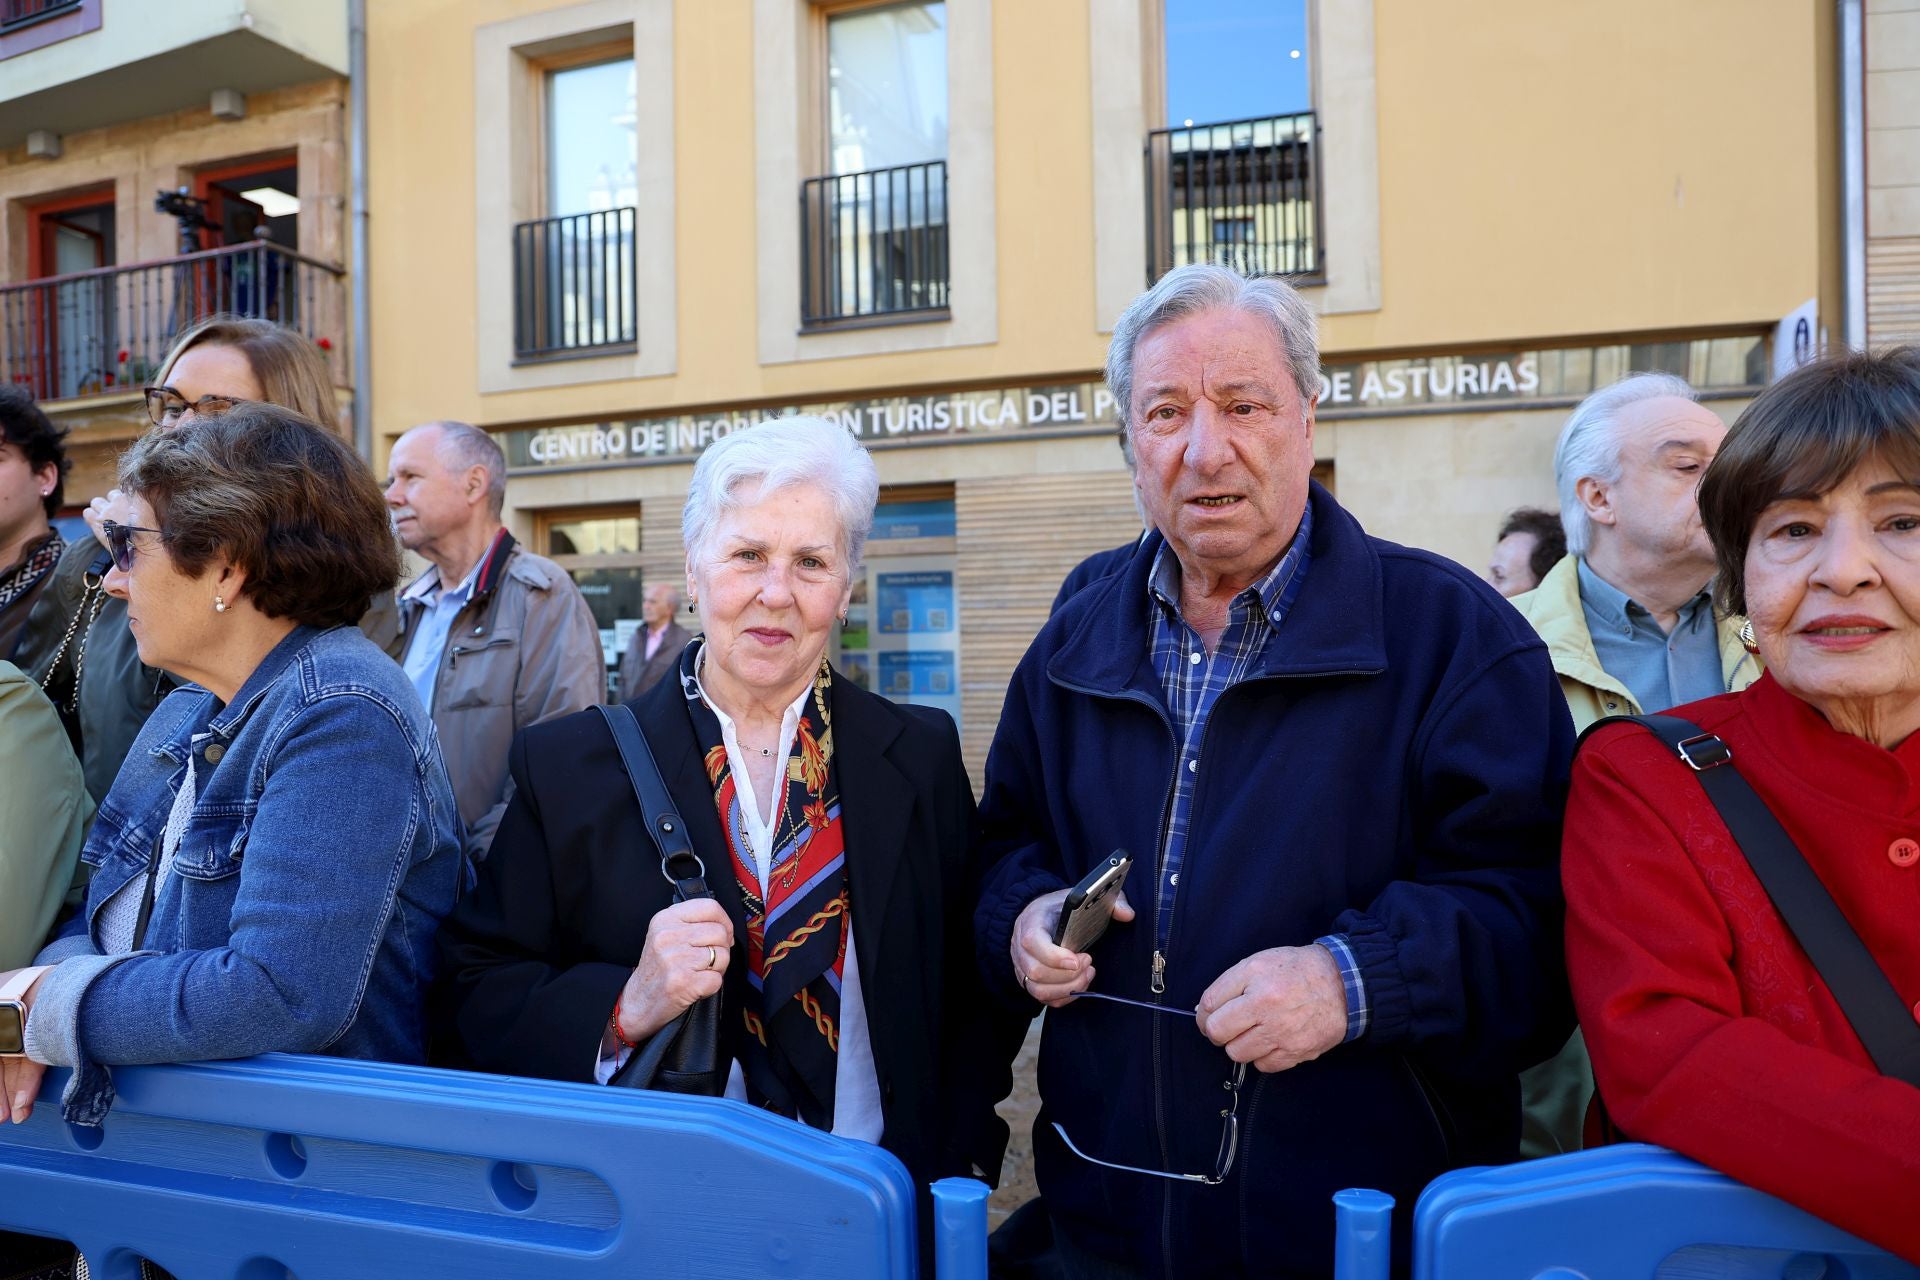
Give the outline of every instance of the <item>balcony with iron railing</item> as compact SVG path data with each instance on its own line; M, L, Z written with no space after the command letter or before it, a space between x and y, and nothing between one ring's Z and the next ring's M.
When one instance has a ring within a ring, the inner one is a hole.
M631 352L637 349L635 207L626 207L522 222L513 228L514 350L516 362Z
M264 240L146 263L109 267L0 286L0 381L25 387L39 400L57 400L135 390L155 377L171 341L192 324L217 312L269 320L300 333L329 351L339 345L345 326L344 271Z
M902 320L940 319L948 314L950 291L947 164L943 160L805 180L800 193L801 295L803 328L816 328Z
M1145 142L1148 284L1175 267L1200 262L1218 263L1248 274L1279 274L1311 281L1324 277L1324 247L1321 231L1317 122L1312 112L1152 131Z

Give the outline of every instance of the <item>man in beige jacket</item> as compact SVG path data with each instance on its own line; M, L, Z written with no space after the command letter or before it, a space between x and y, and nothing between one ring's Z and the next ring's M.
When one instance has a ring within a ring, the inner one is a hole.
M500 521L505 491L505 458L490 435L464 422L434 422L415 427L394 443L386 494L402 544L430 562L429 569L399 594L400 626L387 651L404 667L432 717L466 833L465 849L472 860L483 860L509 798L508 751L514 733L529 725L586 708L605 699L606 675L598 626L578 588L560 567L518 545Z
M1571 414L1556 447L1555 468L1569 553L1532 590L1512 600L1546 643L1578 730L1605 716L1650 713L1747 687L1761 674L1758 660L1741 642L1739 617L1716 617L1710 595L1715 555L1699 519L1696 484L1727 433L1717 415L1696 402L1694 390L1677 376L1649 373L1630 376L1590 395ZM1523 1156L1537 1156L1577 1149L1593 1080L1583 1040L1577 1031L1558 1057L1523 1075Z

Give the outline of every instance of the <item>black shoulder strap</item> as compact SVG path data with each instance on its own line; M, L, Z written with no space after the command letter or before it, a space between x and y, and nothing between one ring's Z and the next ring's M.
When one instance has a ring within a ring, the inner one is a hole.
M650 747L630 707L624 704L597 704L597 709L606 721L640 805L649 832L660 853L662 874L675 886L676 901L713 897L704 881L705 865L691 847L684 821L679 817ZM681 1011L634 1053L611 1081L614 1085L641 1089L653 1087L668 1057L692 1023L696 1007ZM696 1035L705 1035L709 1058L717 1041L717 1005L711 1000L699 1002L710 1006Z
M1920 1025L1786 830L1733 763L1732 751L1723 740L1685 719L1663 715L1606 718L1589 727L1588 732L1613 721L1630 721L1646 727L1691 768L1788 927L1812 961L1881 1072L1920 1087Z
M712 897L704 881L705 865L691 847L684 821L679 817L658 765L630 707L624 704L600 704L596 707L607 723L633 787L649 832L660 854L662 874L675 886L678 900Z

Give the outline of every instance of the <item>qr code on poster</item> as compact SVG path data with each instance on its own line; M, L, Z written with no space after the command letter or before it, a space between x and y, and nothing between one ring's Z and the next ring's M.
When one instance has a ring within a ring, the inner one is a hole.
M932 631L945 631L950 629L949 610L936 608L928 610L928 629Z
M891 630L899 632L912 630L912 615L910 609L894 609L892 613Z
M934 694L942 695L952 693L952 673L944 670L937 670L929 673L928 677L929 691Z

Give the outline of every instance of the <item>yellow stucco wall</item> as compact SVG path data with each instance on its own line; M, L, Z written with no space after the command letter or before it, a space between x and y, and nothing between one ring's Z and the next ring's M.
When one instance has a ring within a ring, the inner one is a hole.
M1542 5L1521 0L1476 0L1470 7L1378 0L1377 39L1384 306L1378 314L1330 317L1323 339L1328 350L1441 345L1772 321L1819 293L1825 316L1837 315L1837 279L1823 278L1822 248L1835 239L1833 186L1821 184L1821 157L1832 151L1830 59L1818 56L1827 13L1800 0L1629 0L1601 5Z
M1377 311L1328 317L1323 342L1331 353L1769 322L1815 294L1836 314L1830 171L1830 41L1824 12L1799 0L1628 0L1603 6L1542 6L1522 0L1478 0L1465 22L1456 8L1405 0L1375 0L1383 306ZM558 7L543 0L388 0L371 8L372 178L376 428L383 436L429 416L458 416L484 423L580 419L682 406L797 399L860 388L1021 379L1097 368L1106 342L1091 324L1093 281L1089 4L1065 0L996 4L993 11L999 341L979 347L762 366L755 357L752 26L746 0L679 0L674 9L675 167L679 277L677 372L665 377L480 395L473 327L473 33L477 26Z

